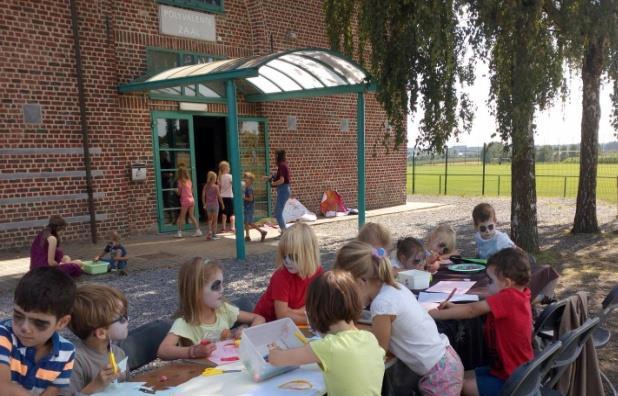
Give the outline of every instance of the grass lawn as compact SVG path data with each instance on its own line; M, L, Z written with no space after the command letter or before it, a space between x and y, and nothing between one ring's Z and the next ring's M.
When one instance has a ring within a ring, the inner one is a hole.
M544 196L577 197L579 164L557 163L537 163L536 167L537 185L537 195ZM482 190L482 178L483 168L481 163L448 163L447 188L448 195L480 195ZM445 167L443 162L439 164L416 165L415 172L414 194L444 194L445 182ZM507 164L486 164L485 189L485 195L504 195L509 196L511 192L511 165ZM598 169L597 192L597 198L611 202L617 202L618 164L599 164ZM412 168L410 164L407 169L407 192L412 194Z

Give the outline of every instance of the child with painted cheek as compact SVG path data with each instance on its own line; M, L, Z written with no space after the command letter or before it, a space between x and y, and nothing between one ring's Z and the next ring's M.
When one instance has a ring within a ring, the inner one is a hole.
M507 234L497 230L497 221L494 208L489 203L481 203L474 208L472 214L475 230L475 240L477 247L477 257L487 259L492 255L506 248L515 247L514 243Z
M440 224L437 227L430 231L426 239L425 245L428 249L427 270L433 273L439 269L440 265L440 261L448 259L451 255L459 254L456 248L456 233L453 227L447 224Z
M168 334L159 346L158 355L161 359L168 360L183 358L207 358L214 350L216 341L232 337L231 329L235 323L254 325L266 322L263 317L253 313L242 311L223 300L223 271L221 265L215 261L196 257L182 266L179 275L178 285L180 306L176 314L177 318L173 324Z

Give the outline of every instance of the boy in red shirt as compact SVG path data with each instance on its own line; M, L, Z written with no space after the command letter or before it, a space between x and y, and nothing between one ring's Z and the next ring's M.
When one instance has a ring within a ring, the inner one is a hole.
M490 279L489 290L491 294L486 300L468 304L456 304L448 303L441 309L435 309L429 312L434 319L467 319L487 314L484 329L484 338L488 348L490 362L489 367L478 367L473 372L465 372L463 395L498 395L506 380L518 366L529 361L534 357L532 347L532 317L530 301L530 290L526 287L530 279L530 266L527 255L521 251L511 247L500 251L489 258L487 265L487 274Z

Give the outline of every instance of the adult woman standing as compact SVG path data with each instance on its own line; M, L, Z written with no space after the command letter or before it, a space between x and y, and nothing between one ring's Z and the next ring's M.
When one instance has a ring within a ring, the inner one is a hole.
M283 212L285 205L291 194L290 183L290 173L286 158L286 154L285 150L277 150L276 153L277 173L270 178L272 186L277 188L277 197L275 209L275 217L282 232L286 229L286 224L283 217Z
M79 276L82 272L83 263L79 260L72 260L69 256L65 255L60 247L61 240L61 236L65 229L67 224L65 220L58 215L51 216L48 224L35 238L31 246L30 263L30 269L48 266L56 266L62 271L73 277Z

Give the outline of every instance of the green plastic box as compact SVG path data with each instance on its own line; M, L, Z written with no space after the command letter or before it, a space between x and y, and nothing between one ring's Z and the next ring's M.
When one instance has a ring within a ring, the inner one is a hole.
M103 274L108 272L108 269L109 263L108 263L104 261L98 261L94 262L91 260L87 260L89 261L84 261L84 264L83 271L91 275Z

